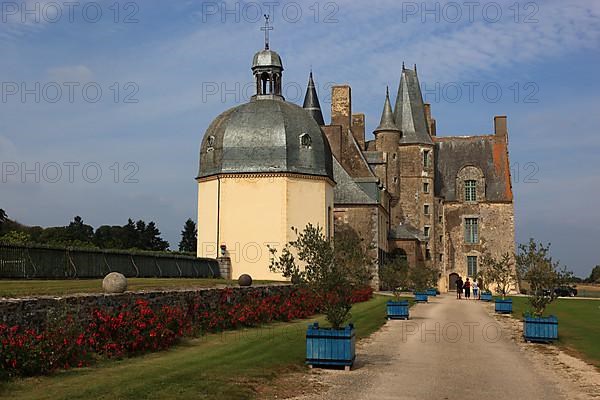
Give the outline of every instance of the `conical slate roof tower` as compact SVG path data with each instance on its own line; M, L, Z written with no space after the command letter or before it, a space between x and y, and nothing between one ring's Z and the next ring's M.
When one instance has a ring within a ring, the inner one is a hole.
M416 69L416 65L414 70L403 67L394 110L394 121L403 134L401 139L401 143L408 144L433 144L426 120L424 103Z
M311 116L315 119L320 126L324 126L325 125L316 89L313 78L312 70L309 76L309 80L307 89L303 105L303 108L308 111Z

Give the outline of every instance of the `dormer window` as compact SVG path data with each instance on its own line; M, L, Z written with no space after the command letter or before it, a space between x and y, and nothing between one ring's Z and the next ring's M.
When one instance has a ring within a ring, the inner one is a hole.
M312 147L312 138L306 133L302 133L299 138L300 140L300 144L301 148L307 149L311 149Z
M206 151L209 152L213 151L214 150L215 138L213 135L210 135L207 139L207 147Z
M465 194L465 201L468 202L476 202L477 200L477 182L474 180L465 180L464 184Z

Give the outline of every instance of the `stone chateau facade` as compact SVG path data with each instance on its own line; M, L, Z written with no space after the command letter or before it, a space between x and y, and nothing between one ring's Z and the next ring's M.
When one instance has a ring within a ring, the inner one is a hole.
M507 253L513 255L515 248L513 196L509 163L507 117L495 116L493 134L473 136L438 136L430 105L423 102L417 70L403 67L394 107L387 92L379 126L373 131L374 139L368 140L365 135L365 114L353 112L351 87L346 84L332 87L331 122L324 123L311 73L304 106L320 124L330 144L334 160L334 224L336 231L347 225L360 234L379 266L389 257L405 257L411 266L429 265L439 271L439 289L443 291L454 290L457 276L475 278L485 252L497 257Z

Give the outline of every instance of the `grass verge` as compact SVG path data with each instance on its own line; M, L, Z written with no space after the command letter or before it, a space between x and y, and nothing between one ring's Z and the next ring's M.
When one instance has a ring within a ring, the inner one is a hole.
M63 372L49 377L19 379L0 386L0 398L21 399L182 399L255 399L259 388L266 385L282 373L303 370L305 353L305 333L307 324L315 320L324 323L323 317L306 320L273 324L263 327L226 332L222 334L213 334L187 341L168 351L120 361L105 361L94 367ZM352 317L358 338L366 337L380 328L385 322L385 303L389 298L377 295L372 300L355 305L352 309Z
M559 321L559 339L558 344L566 349L574 352L587 361L600 368L600 300L556 299L546 310L545 315L555 315ZM513 317L522 319L523 313L527 312L530 308L527 297L512 297L513 301Z
M102 279L91 279L87 280L0 280L0 297L14 298L16 297L50 295L62 295L82 293L102 293ZM237 284L237 281L229 281L222 279L166 278L128 278L128 291L151 290L201 288L212 287L219 285ZM256 281L255 284L268 283L267 281Z

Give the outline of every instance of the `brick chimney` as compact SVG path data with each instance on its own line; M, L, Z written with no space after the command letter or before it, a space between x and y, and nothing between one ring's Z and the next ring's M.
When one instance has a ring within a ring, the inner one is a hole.
M350 130L352 122L351 101L351 89L349 85L336 85L332 87L331 119L331 125L338 125L342 126L342 134Z
M431 111L431 104L427 103L425 104L424 105L424 109L426 120L427 125L431 136L436 136L436 123L435 119L432 118Z
M359 146L364 152L365 148L365 115L362 113L357 113L352 115L351 124L351 128L353 135Z
M508 134L507 125L507 117L505 116L495 116L494 121L495 135L499 137L506 138L507 138Z

